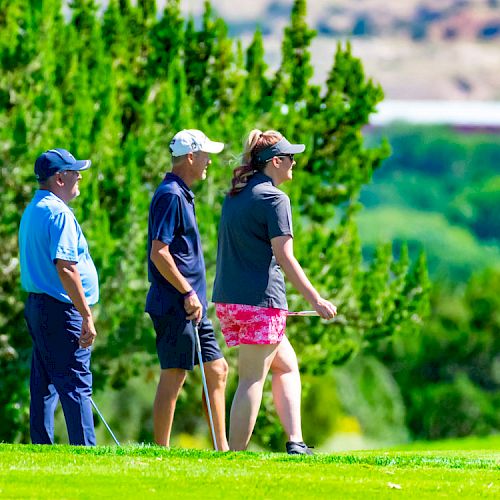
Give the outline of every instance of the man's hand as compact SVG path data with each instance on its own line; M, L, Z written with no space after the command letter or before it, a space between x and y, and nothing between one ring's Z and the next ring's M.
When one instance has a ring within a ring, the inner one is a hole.
M91 316L83 319L80 338L79 339L79 344L81 348L88 348L93 344L97 334L93 321Z
M196 293L185 298L184 302L184 306L185 310L188 315L185 319L191 320L195 320L197 324L202 320L203 307Z

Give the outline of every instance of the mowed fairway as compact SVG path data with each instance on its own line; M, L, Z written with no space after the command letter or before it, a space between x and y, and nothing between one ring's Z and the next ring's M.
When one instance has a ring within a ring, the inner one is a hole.
M496 498L500 498L500 453L492 450L412 451L379 451L323 454L312 457L290 457L284 454L258 453L233 453L219 454L207 451L171 449L166 450L155 447L128 446L123 448L99 447L93 449L64 446L49 447L0 444L0 498L65 498L69 499L120 498L270 498L298 498L303 497L336 498Z

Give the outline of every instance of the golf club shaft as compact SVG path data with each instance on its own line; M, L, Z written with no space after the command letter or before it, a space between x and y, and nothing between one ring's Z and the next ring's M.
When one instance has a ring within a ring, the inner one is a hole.
M203 388L208 412L211 431L213 442L214 447L215 451L218 451L218 447L214 427L211 406L206 380L203 361L202 359L201 346L198 332L198 328L195 322L193 320L193 324L195 332L196 347L202 378Z
M288 311L287 314L289 316L319 316L319 313L313 310L306 310L304 311Z
M316 311L310 310L304 311L288 311L286 316L297 317L319 317L319 315ZM334 323L343 325L347 325L347 320L345 316L341 314L338 314L333 318L327 321L330 323Z
M93 406L98 415L111 435L117 446L121 446L119 442L101 413L92 398L90 398L91 403Z

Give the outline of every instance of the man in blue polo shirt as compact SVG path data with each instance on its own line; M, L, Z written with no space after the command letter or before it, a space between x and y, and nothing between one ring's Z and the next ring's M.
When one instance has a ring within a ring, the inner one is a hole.
M91 402L92 376L90 369L90 348L97 336L90 307L98 301L98 279L96 269L89 253L87 242L73 213L67 204L79 194L80 171L89 169L91 160L77 160L65 149L51 149L39 156L34 169L40 187L22 215L19 233L21 280L22 287L29 293L26 303L25 316L33 344L30 384L30 431L33 444L52 444L54 437L54 411L60 398L65 418L70 443L74 445L96 445Z
M195 333L192 321L197 322L210 402L213 413L214 427L218 450L227 451L228 445L225 430L225 389L228 367L216 340L212 324L206 315L207 308L205 267L199 232L195 215L194 196L190 188L194 182L206 178L207 168L210 164L209 153L220 153L225 145L210 140L200 130L183 130L175 135L170 144L173 167L156 190L150 206L148 230L148 276L151 284L146 303L146 310L151 316L156 333L156 344L161 370L154 406L154 437L157 444L169 447L173 418L177 399L186 377L186 370L192 370L197 362L195 354Z

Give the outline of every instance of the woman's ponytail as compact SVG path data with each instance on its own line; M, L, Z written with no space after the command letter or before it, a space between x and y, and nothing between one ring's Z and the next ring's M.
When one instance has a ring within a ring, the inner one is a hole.
M228 192L232 196L238 194L247 184L249 180L256 171L264 170L265 164L258 162L257 157L260 152L281 140L282 136L279 132L272 130L264 132L255 128L249 134L244 144L244 148L242 158L242 165L233 170L232 189Z

